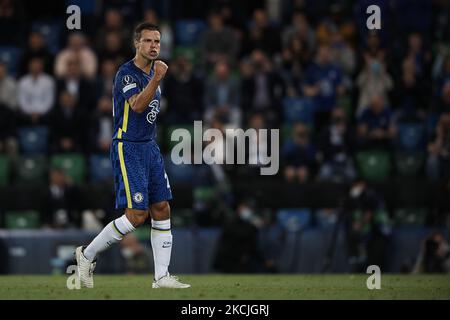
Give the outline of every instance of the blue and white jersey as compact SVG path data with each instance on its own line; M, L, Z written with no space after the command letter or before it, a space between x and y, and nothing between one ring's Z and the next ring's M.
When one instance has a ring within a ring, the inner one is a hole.
M113 107L114 129L113 140L119 140L137 142L141 142L155 140L156 136L156 124L157 116L160 110L160 105L161 91L159 86L153 99L144 111L141 113L134 112L129 105L128 100L130 97L144 90L154 74L153 66L148 74L135 65L132 59L119 67L113 82Z

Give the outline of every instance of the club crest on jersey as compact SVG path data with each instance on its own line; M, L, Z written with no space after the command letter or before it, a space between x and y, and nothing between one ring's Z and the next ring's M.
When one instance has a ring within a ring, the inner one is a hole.
M143 201L143 197L142 193L138 192L134 194L133 199L135 203L141 203Z
M149 113L147 115L147 120L150 124L154 124L155 121L160 110L159 109L159 101L155 99L150 102L149 106L151 109Z

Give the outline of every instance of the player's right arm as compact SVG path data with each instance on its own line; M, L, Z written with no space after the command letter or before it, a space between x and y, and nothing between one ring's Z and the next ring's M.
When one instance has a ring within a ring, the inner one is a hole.
M164 77L168 68L168 66L162 61L159 60L154 62L154 75L147 85L144 90L128 98L128 102L133 111L138 113L142 113L147 107L154 97L160 82Z

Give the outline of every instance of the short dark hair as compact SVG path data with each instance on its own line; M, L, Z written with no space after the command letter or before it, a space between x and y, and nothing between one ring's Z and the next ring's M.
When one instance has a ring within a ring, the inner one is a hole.
M141 37L142 30L157 31L161 33L158 26L150 23L148 22L144 22L137 25L134 31L134 40L139 41Z

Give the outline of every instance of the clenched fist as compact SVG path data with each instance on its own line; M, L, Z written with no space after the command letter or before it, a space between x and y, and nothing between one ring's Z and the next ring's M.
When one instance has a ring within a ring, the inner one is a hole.
M163 79L167 71L168 67L163 61L159 60L158 60L154 62L154 78L155 76L157 80L159 80Z

